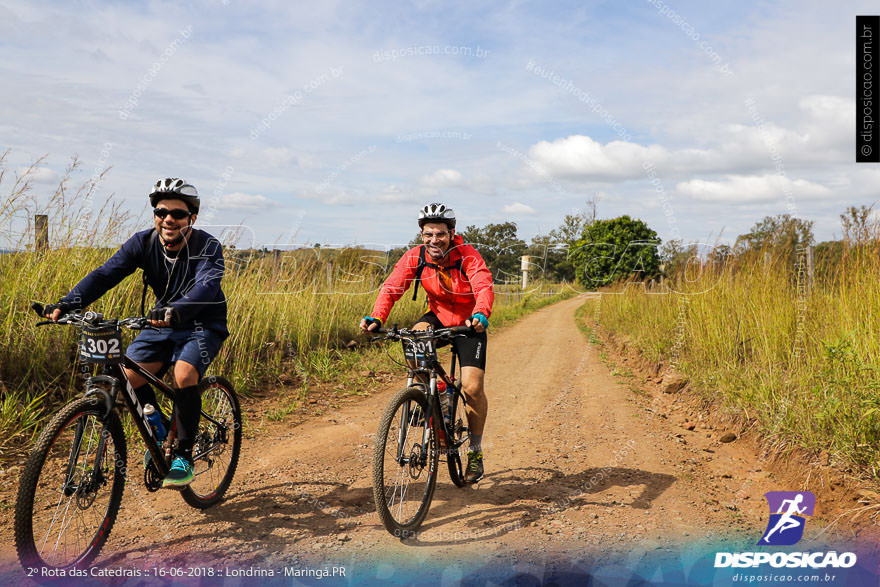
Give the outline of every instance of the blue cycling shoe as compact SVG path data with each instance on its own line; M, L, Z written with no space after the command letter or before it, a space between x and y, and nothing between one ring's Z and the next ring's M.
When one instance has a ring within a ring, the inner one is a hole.
M182 488L188 486L193 480L193 466L191 461L181 456L176 456L173 462L170 470L168 474L164 479L162 483L162 488Z

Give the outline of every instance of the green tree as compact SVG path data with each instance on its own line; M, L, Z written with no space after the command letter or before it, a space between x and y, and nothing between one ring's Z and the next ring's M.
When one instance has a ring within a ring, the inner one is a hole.
M814 238L812 229L814 222L794 217L789 214L781 214L774 216L767 216L762 220L753 225L749 232L738 237L734 249L736 256L748 260L755 260L765 263L780 263L795 276L799 253L805 248L813 245Z
M569 263L568 258L568 247L558 242L550 235L538 235L533 237L526 253L530 258L531 265L530 274L530 279L544 279L554 281L566 281L564 266ZM573 276L567 281L573 281Z
M663 274L668 277L684 272L687 267L688 261L692 255L681 239L674 239L663 243L659 250L659 255L663 268Z
M846 209L845 213L840 215L844 237L844 241L851 245L860 246L868 243L876 231L876 223L872 221L871 214L873 210L873 206L867 206L863 205L859 207L850 206Z
M656 233L642 221L625 215L611 220L598 220L590 224L585 228L581 239L577 241L571 255L578 281L587 287L597 288L621 279L642 280L658 276L660 260L658 252L660 241Z
M720 269L724 268L730 260L733 254L733 248L726 244L717 244L708 254L707 260L717 268Z
M812 230L814 222L793 217L789 214L783 214L772 217L767 216L752 227L749 232L737 238L736 249L740 252L767 250L778 253L793 254L798 246L808 246L813 244L814 238Z
M570 254L578 240L582 237L585 228L595 220L596 208L596 198L588 202L585 211L579 213L566 215L559 227L550 231L548 235L539 235L533 238L527 253L531 256L532 267L538 267L540 272L535 274L550 280L572 282L576 279L575 268Z
M496 281L518 279L521 273L520 268L520 259L526 252L526 243L517 237L517 226L515 222L507 222L498 224L489 224L482 228L472 225L459 233L466 243L475 247L485 261Z

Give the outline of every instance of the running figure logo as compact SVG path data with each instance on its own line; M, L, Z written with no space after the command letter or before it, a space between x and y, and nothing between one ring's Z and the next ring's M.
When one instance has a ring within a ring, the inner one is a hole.
M815 496L810 492L771 491L765 494L770 508L770 518L767 529L757 545L774 545L779 546L792 545L798 542L802 537L807 516L813 516L815 505Z

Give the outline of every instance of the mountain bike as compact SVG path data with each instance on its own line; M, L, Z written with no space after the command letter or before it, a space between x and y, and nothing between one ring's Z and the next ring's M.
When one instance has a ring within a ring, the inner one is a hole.
M454 379L456 358L454 348L449 376L437 358L436 342L449 342L472 331L470 327L456 327L431 330L413 330L395 328L390 329L376 329L374 341L401 341L409 363L406 387L394 396L383 415L376 440L373 469L373 491L376 508L384 526L392 535L401 538L412 537L427 515L436 483L438 461L441 453L445 456L452 482L458 487L466 486L460 448L470 437L465 412L466 400L461 391L461 382ZM447 414L442 413L440 393L448 393ZM446 390L441 392L438 388L439 380L446 384Z
M147 490L153 492L159 489L172 461L177 427L169 420L169 433L161 445L121 365L138 373L173 403L175 390L122 353L121 329L141 330L149 327L146 317L105 320L101 314L69 312L56 322L44 321L36 325L67 324L80 328L78 361L84 370L93 373L86 379L84 395L61 408L42 431L23 468L15 508L14 530L16 551L24 569L85 567L95 560L106 541L118 515L128 468L126 438L119 411L128 410L135 428L146 444L150 458L145 459L143 479ZM193 451L194 481L181 491L183 499L194 508L204 509L218 503L230 485L238 463L242 432L241 410L233 386L222 376L206 376L199 384L202 397L202 411ZM44 307L35 303L32 308L42 317Z

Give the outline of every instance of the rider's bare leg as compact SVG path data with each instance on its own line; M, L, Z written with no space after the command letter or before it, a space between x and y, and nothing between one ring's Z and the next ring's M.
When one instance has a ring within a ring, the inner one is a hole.
M485 371L478 367L466 366L461 369L462 377L462 390L467 400L466 407L467 417L471 435L481 436L483 432L488 410L488 402L484 390L484 377Z

